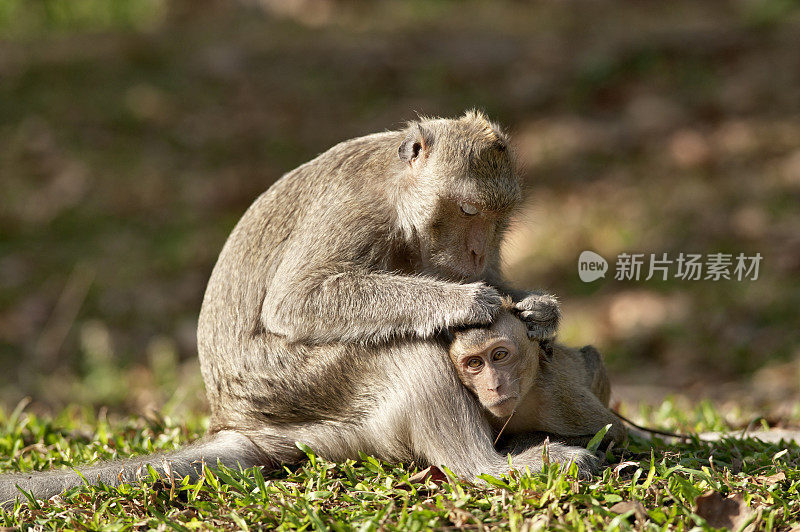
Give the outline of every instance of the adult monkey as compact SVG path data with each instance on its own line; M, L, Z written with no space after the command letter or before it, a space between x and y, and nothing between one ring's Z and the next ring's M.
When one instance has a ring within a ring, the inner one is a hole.
M275 439L282 440L288 425L318 427L330 421L340 421L360 383L336 387L337 367L355 370L356 348L430 338L449 327L488 325L501 308L502 293L512 296L531 336L546 337L555 333L561 313L553 296L511 290L502 283L499 249L511 213L521 200L519 178L506 136L480 112L471 111L457 119L424 119L409 124L404 130L374 134L341 143L284 176L255 201L230 234L210 279L199 318L198 343L201 366L211 408L211 432L246 427L256 446L272 452ZM291 441L287 452L297 452Z
M482 114L471 110L459 119L428 119L410 123L405 130L380 133L343 142L281 178L251 205L226 242L208 285L199 320L198 337L201 366L212 410L212 430L228 426L229 415L252 409L253 402L267 405L275 397L297 396L293 389L307 381L308 346L334 343L374 345L403 338L430 338L447 327L488 325L501 307L501 292L513 296L532 336L547 337L555 333L561 313L553 296L512 290L504 285L499 269L499 247L511 213L521 200L520 185L506 136ZM306 413L315 420L316 412Z
M145 463L178 476L198 474L196 460L248 467L297 460L303 456L293 443L301 440L331 460L356 457L361 450L392 461L418 459L436 465L447 464L457 475L500 474L508 470L507 459L493 450L491 429L474 397L462 386L436 334L448 327L487 325L499 311L503 293L512 295L531 336L546 337L555 331L561 313L552 296L514 291L504 286L499 271L499 246L511 212L520 200L520 186L506 137L480 113L470 112L458 119L411 122L405 130L375 134L341 143L281 178L250 207L229 237L211 277L201 310L198 332L199 356L212 414L208 437L175 453L94 466L82 470L87 480L114 484L136 478L136 469ZM44 498L82 482L75 473L58 471L39 475L14 475L0 478L0 503L16 495L16 484ZM580 448L550 445L552 460L575 460L584 474L594 466L591 455ZM515 465L536 470L542 466L541 447L522 448L514 459Z

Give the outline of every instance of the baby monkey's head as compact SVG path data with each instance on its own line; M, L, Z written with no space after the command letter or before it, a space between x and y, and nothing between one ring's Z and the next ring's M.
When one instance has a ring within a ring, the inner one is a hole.
M477 397L486 410L498 417L508 417L527 393L538 373L540 349L539 341L528 340L526 326L511 311L509 304L489 328L474 328L455 331L449 353L461 380Z
M462 383L475 394L484 409L498 418L506 418L517 410L517 414L509 420L508 431L515 433L538 431L566 437L586 437L586 441L607 424L612 424L605 441L623 442L627 435L621 420L608 409L610 386L600 353L590 345L576 350L553 342L528 338L526 326L507 305L490 327L458 330L453 331L449 354Z

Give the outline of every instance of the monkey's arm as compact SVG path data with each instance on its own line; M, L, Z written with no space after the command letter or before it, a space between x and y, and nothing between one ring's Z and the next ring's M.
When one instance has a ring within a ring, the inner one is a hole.
M501 298L495 289L483 283L460 284L447 282L424 276L408 276L385 272L350 270L343 266L326 275L296 278L287 284L273 283L263 302L261 316L266 330L284 336L289 340L310 343L357 342L380 342L391 338L412 336L427 338L448 327L470 325L485 325L490 323L500 308Z
M38 472L8 474L0 475L0 507L10 507L16 498L25 499L17 487L24 489L38 499L48 499L63 492L68 489L88 483L94 485L101 483L112 486L117 486L123 483L134 482L149 474L147 466L151 466L163 477L178 480L187 477L197 478L202 472L202 463L214 468L218 461L228 467L241 467L246 468L258 465L265 465L265 458L256 446L246 437L234 431L222 431L173 452L131 458L76 468L83 476L85 480L72 469L66 469Z

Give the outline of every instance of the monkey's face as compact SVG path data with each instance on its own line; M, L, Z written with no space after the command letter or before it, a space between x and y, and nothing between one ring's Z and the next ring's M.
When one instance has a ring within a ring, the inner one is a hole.
M450 355L460 379L477 397L483 407L496 417L506 417L510 416L529 389L538 370L538 353L532 353L533 344L527 340L527 334L521 322L509 314L502 314L490 329L471 329L457 333L450 350Z
M441 198L439 202L434 206L427 241L423 242L423 257L427 258L426 268L443 277L461 281L473 281L483 278L488 265L496 258L496 251L500 246L503 231L507 223L507 213L492 212L482 204L472 199L454 198Z
M399 149L400 158L408 164L408 176L400 207L405 226L411 226L419 245L423 272L459 281L473 281L483 278L486 269L498 260L500 244L511 213L521 200L521 190L514 160L504 135L482 115L469 113L457 121L427 120L410 129L409 135Z

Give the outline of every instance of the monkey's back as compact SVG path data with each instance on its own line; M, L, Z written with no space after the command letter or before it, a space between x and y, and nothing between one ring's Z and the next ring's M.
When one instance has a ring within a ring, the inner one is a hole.
M383 160L396 144L399 132L387 132L349 140L339 144L283 176L255 200L235 226L224 246L213 270L204 297L198 323L198 349L201 368L212 413L212 425L221 410L229 410L228 405L251 410L257 406L262 410L265 403L278 402L281 396L295 396L289 389L280 389L297 380L296 368L308 366L309 352L288 343L263 328L262 313L265 298L273 283L283 283L287 279L276 279L276 273L287 254L300 247L336 248L336 223L366 226L372 217L386 216L386 212L370 212L368 208L352 209L353 198L385 193L384 182L388 171ZM386 254L381 249L365 253ZM351 219L342 221L345 210ZM364 217L363 224L352 218Z

